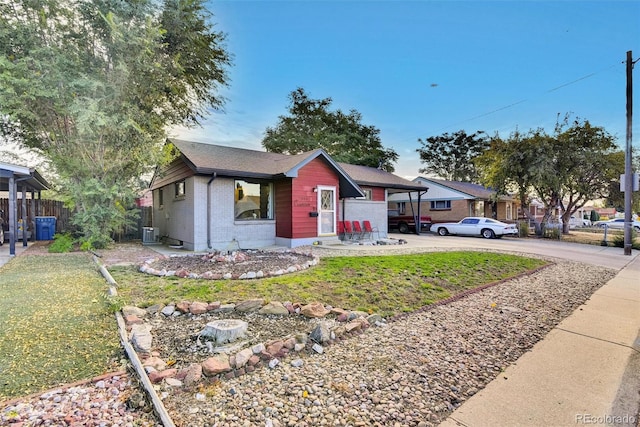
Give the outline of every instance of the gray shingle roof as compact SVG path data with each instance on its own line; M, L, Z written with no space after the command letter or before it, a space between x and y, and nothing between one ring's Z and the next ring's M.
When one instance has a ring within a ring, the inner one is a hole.
M391 173L376 168L364 166L340 163L340 166L360 185L380 186L392 189L418 191L426 191L428 187L420 185Z
M452 181L437 179L420 177L419 179L432 182L469 195L479 199L489 200L495 197L496 191L490 188L487 188L479 184L472 183L468 182ZM501 195L499 200L511 200L512 197Z
M260 178L269 179L280 177L295 177L300 168L317 157L322 157L337 171L341 179L341 187L345 185L350 186L363 185L380 186L395 189L414 190L426 190L425 186L419 185L390 173L375 168L335 162L324 150L319 149L295 155L290 155L231 147L173 139L169 139L182 154L184 160L195 173L209 175L215 172L220 176ZM363 194L352 194L344 197L357 197Z

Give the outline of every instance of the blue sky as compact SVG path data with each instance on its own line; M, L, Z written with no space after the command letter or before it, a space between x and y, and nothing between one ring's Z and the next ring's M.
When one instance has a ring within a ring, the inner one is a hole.
M505 137L517 128L524 131L539 126L552 133L557 114L571 113L611 132L624 148L626 124L626 52L632 49L634 59L640 58L640 1L322 1L276 1L212 0L208 3L218 30L227 33L227 47L234 57L234 65L229 70L231 85L220 92L228 99L224 112L214 112L203 123L202 129L173 131L174 136L210 143L260 150L265 128L277 124L278 116L287 114L288 93L301 86L313 99L333 98L332 109L360 111L364 124L380 128L383 146L395 149L400 155L395 174L410 178L419 175L418 139L463 130L471 133L480 130ZM637 108L633 129L635 151L640 133L640 112ZM635 66L634 81L640 83L639 65Z

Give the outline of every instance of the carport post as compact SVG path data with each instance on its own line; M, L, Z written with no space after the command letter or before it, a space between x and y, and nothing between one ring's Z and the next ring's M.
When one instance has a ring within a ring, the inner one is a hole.
M9 178L9 210L8 214L9 228L10 250L10 255L14 257L16 253L15 248L15 234L17 209L16 204L16 186L14 174L12 173Z
M27 247L27 228L28 224L27 217L26 191L26 187L23 183L22 188L22 209L21 213L23 233L22 234L23 247Z

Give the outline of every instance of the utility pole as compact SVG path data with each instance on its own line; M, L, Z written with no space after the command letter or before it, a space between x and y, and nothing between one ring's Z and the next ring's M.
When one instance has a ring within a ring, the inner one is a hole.
M632 157L632 112L633 102L632 91L633 87L632 82L632 74L633 66L632 51L627 51L626 66L626 116L627 120L626 127L625 173L624 191L625 215L624 242L624 255L631 255L632 251L632 206L633 184Z

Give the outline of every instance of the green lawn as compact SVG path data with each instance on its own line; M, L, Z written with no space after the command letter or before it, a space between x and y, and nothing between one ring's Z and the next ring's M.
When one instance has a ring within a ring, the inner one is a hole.
M430 253L407 255L323 258L319 266L300 273L257 280L206 280L182 279L175 277L156 277L141 273L132 267L123 267L109 270L120 286L118 292L126 303L144 307L156 304L165 304L182 300L212 302L236 302L251 298L308 303L318 301L338 307L379 313L385 316L411 311L457 294L465 290L517 275L545 264L542 260L511 255L482 252L434 252Z
M67 383L92 377L113 370L112 361L122 357L115 318L108 310L103 296L107 288L106 282L98 272L91 258L85 254L44 255L24 255L17 257L0 269L0 369L0 401L11 397L25 395Z
M262 297L268 300L303 302L319 301L339 307L380 313L386 316L409 311L482 285L519 274L544 265L544 261L510 255L479 252L437 252L412 255L322 258L320 265L304 272L266 279L239 281L218 281L155 277L140 273L134 268L119 268L110 270L118 283L120 297L123 302L145 307L157 303L186 300L234 302L249 298ZM114 364L122 355L115 320L104 298L107 286L90 257L85 254L72 253L55 255L21 255L0 269L0 400L25 395L74 381L89 378L114 369Z

